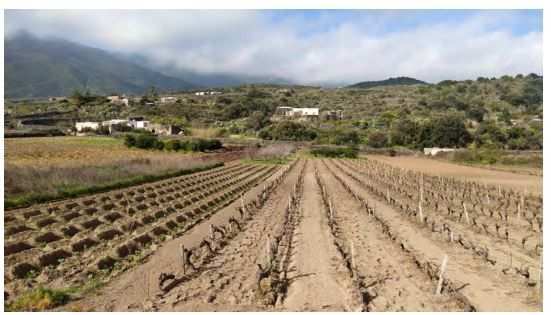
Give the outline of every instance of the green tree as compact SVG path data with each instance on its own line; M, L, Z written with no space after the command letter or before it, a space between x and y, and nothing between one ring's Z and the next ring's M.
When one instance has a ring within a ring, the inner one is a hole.
M419 143L420 147L465 147L472 139L472 137L466 128L462 116L455 114L447 114L432 119L421 126L419 137Z
M414 121L406 117L404 117L395 122L390 132L391 144L395 145L404 146L408 146L415 145L418 140L417 138L419 131L418 124Z
M379 148L386 147L388 144L388 138L386 133L378 131L376 131L371 133L368 137L368 145L374 148Z

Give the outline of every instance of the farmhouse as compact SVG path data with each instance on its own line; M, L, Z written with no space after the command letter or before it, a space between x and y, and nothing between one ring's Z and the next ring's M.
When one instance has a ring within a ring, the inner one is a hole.
M194 93L196 94L195 95L199 96L214 95L218 95L223 93L219 91L199 91Z
M276 112L273 118L276 120L286 119L307 120L317 119L319 116L319 108L297 108L281 106L276 109Z
M166 97L161 97L160 99L161 103L173 103L177 101L178 99L176 97L170 96L164 96Z
M113 96L108 96L107 98L111 104L123 105L128 106L129 104L129 99L125 96L111 95Z
M129 123L132 128L137 129L144 129L151 123L148 121L144 120L144 118L142 117L132 117L130 118L129 119Z
M150 123L145 126L144 129L149 131L155 134L162 135L174 135L178 134L181 130L179 127L172 125L166 125L155 123Z
M452 152L457 150L453 148L442 148L434 147L432 148L424 148L424 154L427 155L434 156L441 152Z
M76 122L75 127L77 131L77 132L81 132L84 130L89 129L94 130L98 130L101 125L101 123L99 122Z
M50 97L49 96L48 101L51 102L66 101L67 99L67 97Z

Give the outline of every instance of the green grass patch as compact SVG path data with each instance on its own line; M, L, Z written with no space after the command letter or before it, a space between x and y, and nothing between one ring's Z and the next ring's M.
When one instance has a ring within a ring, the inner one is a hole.
M10 303L6 304L6 311L45 311L68 303L70 299L70 295L64 290L57 290L39 287L23 294Z
M30 206L34 204L52 201L60 199L74 198L86 195L105 192L116 189L120 189L155 181L167 179L168 178L180 176L208 170L223 166L224 162L218 162L209 165L186 169L177 171L154 175L142 175L119 181L107 183L101 185L87 186L76 186L62 187L55 193L33 193L15 197L6 197L4 203L5 209Z

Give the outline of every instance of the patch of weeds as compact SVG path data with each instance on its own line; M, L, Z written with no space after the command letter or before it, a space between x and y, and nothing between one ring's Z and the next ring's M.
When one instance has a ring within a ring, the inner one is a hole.
M33 279L37 277L38 275L38 271L34 269L30 270L30 271L26 273L24 278L27 279Z
M57 290L40 287L38 287L21 295L12 302L6 305L6 310L11 311L44 311L66 304L70 299L70 295L64 290Z
M256 158L244 159L243 162L246 163L256 164L269 165L284 165L288 163L292 160L291 158L283 157L272 157L268 158Z

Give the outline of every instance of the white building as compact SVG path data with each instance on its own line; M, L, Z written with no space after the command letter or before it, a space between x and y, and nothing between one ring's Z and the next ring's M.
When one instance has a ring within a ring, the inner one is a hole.
M172 103L177 101L177 98L172 96L168 96L164 97L161 97L160 99L161 103Z
M218 95L223 93L219 91L199 91L194 93L194 94L198 96L213 95Z
M111 104L116 104L128 106L129 104L129 99L125 96L111 95L113 96L108 96L107 98Z
M110 95L112 96L108 96L107 99L112 103L117 102L121 100L121 97L117 95Z
M76 122L75 127L77 131L77 132L81 132L85 129L87 129L98 130L101 125L101 123L97 122Z
M103 126L109 126L121 124L129 125L129 121L125 119L113 119L111 120L104 121L100 124Z
M146 129L150 124L150 122L149 121L141 120L132 120L134 121L130 121L130 126L135 129Z
M295 108L291 107L281 106L276 109L276 114L278 115L290 117L318 117L319 115L319 108Z
M434 156L441 152L452 152L457 150L453 148L442 148L434 147L432 148L424 148L424 154L427 155Z
M293 108L292 115L295 116L299 116L306 117L311 116L315 117L319 116L319 108Z

